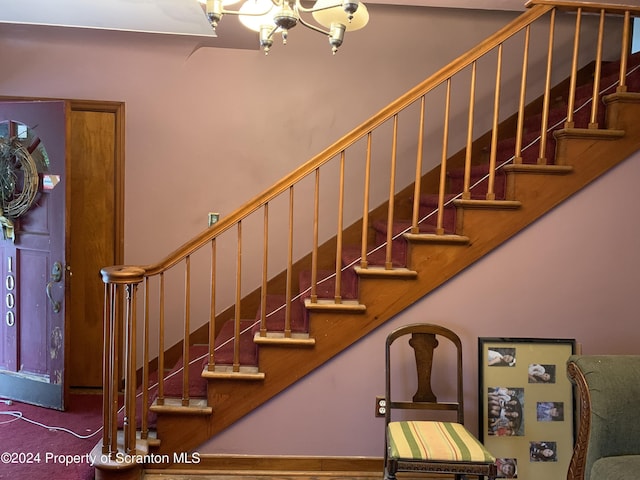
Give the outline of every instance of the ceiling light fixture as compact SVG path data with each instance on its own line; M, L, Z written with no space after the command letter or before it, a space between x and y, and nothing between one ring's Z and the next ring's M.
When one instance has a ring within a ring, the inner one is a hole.
M366 7L363 3L356 0L316 0L312 6L306 7L301 4L308 0L248 0L237 10L226 10L226 6L238 3L238 0L199 0L206 5L206 14L214 31L224 14L237 15L244 26L259 33L260 46L267 55L272 46L275 34L280 32L285 45L287 41L288 31L299 23L314 31L327 35L334 55L343 43L345 32L361 29L368 23L369 15ZM312 16L315 23L303 18L303 14Z

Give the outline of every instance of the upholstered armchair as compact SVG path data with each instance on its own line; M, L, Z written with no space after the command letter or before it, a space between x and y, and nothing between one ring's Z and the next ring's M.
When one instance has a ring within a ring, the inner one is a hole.
M568 376L577 387L579 420L576 442L567 477L568 480L636 480L640 478L640 355L574 355L569 358L567 365Z

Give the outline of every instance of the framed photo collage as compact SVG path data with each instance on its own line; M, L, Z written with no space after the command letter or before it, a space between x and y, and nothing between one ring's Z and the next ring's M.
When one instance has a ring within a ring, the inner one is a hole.
M565 372L567 359L575 352L576 340L568 339L493 338L479 338L478 350L479 356L479 438L491 453L498 458L498 478L517 478L522 480L553 479L564 480L573 451L575 424L573 388Z

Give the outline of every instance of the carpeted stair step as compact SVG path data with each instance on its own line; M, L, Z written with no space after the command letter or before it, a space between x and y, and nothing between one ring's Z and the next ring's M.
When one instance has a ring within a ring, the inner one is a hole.
M433 233L427 231L427 225L437 226L437 214L439 197L438 194L428 193L420 195L419 208L419 222L421 225L422 233ZM443 227L445 231L451 233L455 231L456 227L456 220L457 210L453 201L459 194L445 194L443 201L444 205L443 216Z
M196 345L190 347L189 352L188 389L190 397L207 397L207 382L201 375L203 367L203 363L207 364L208 358L208 345ZM174 367L165 375L164 388L164 395L167 397L174 397L178 398L182 397L183 372L183 357L180 357Z
M190 398L206 398L207 394L207 382L201 375L203 366L202 363L207 361L208 349L206 345L190 346L189 353L190 362L189 367L189 385L188 389ZM175 364L172 369L165 373L164 378L164 396L168 398L182 398L183 365L181 357ZM149 388L147 396L147 407L151 407L158 397L158 377L157 370L149 374L148 384ZM148 428L154 429L157 422L157 413L149 409L147 419L147 424ZM140 387L136 393L136 412L141 412L143 397ZM122 429L124 422L124 410L118 412L118 426ZM136 419L137 428L141 428L142 424L141 419L138 415Z
M317 273L317 288L316 292L319 299L331 299L335 298L335 284L336 286L335 271L319 270ZM356 274L350 275L351 268L342 271L341 282L341 290L340 294L343 299L358 299L358 280ZM311 271L302 271L299 276L300 296L300 300L304 306L304 300L311 297ZM306 315L306 311L303 313Z
M411 232L412 222L409 220L397 220L393 222L392 233L392 263L394 267L407 267L407 259L408 243L403 234ZM373 222L372 227L375 233L375 245L385 245L387 240L387 234L388 228L386 220L381 219ZM424 222L419 224L419 233L436 233L436 228L435 224ZM386 248L384 246L376 251L377 255L382 255L383 260L381 265L384 265L384 260L386 253ZM453 230L449 231L445 229L445 233L453 233ZM455 225L451 228L455 229Z
M640 92L640 57L638 57L637 61L632 67L628 69L628 74L625 83L629 92Z
M285 327L286 305L286 299L285 295L274 294L266 295L266 328L268 332L283 332ZM291 311L290 315L291 331L295 333L308 333L309 329L308 318L303 314L304 307L301 301L295 299L290 302ZM253 332L259 332L261 327L260 324L262 309L260 305L256 315L256 324L253 328Z
M620 60L614 61L606 61L602 62L601 67L601 75L603 78L610 75L619 75L620 65ZM627 60L627 71L631 71L635 67L640 65L640 51L639 51L630 55Z
M346 275L348 271L350 276L355 274L354 268L361 266L361 247L356 245L351 245L343 248L342 257L343 264L348 268L344 271L343 275ZM367 257L367 262L368 266L386 266L386 247L378 245L380 246L370 246ZM406 266L406 255L392 257L392 266L395 268L401 268Z
M564 127L564 123L567 117L568 104L564 101L556 102L550 110L547 119L547 128L553 130ZM538 113L530 116L525 116L523 126L524 135L523 136L523 146L528 139L529 142L540 134L542 123L542 113ZM510 155L513 155L513 150Z
M216 366L224 366L233 365L235 324L234 320L226 321L216 336L214 347L214 360ZM240 320L239 359L240 366L258 366L258 347L253 340L256 320ZM199 366L201 372L203 366L201 362Z
M539 125L538 132L528 132L523 135L521 146L521 151L522 163L527 164L537 164L540 153L540 144ZM514 159L516 139L514 137L501 140L498 143L498 147L496 164L500 165L513 163ZM555 159L555 149L556 143L553 135L553 131L549 131L547 135L544 155L546 159L546 164L553 164ZM496 182L496 198L503 198L498 196L499 191L497 181ZM564 121L559 125L564 128ZM500 189L503 187L501 182Z
M575 107L577 111L574 114L574 122L576 128L588 128L590 121L592 106L593 84L590 83L577 87L575 97ZM615 93L619 84L619 62L604 63L601 73L599 102L603 101L601 97ZM625 80L625 84L628 92L640 92L640 58L637 53L630 57L627 67L627 76ZM599 128L604 128L605 124L605 107L602 103L598 104L597 121Z
M483 164L481 165L475 165L471 167L470 174L471 199L485 199L488 191L488 184L489 164ZM464 168L453 169L447 172L447 176L449 180L449 191L453 193L462 193L464 189ZM506 175L501 169L497 169L495 174L494 181L494 192L496 199L504 199L506 188Z

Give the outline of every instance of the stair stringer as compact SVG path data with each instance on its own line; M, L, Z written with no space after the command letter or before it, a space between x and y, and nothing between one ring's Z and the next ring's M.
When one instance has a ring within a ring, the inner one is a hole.
M522 204L519 208L492 208L469 201L459 202L458 234L469 238L469 242L448 243L410 240L409 267L418 274L414 277L361 276L359 280L359 300L367 309L357 313L324 310L310 312L310 335L318 340L313 348L298 348L288 346L266 345L260 347L260 370L266 374L262 381L241 381L230 379L209 379L208 404L214 410L211 416L196 420L203 428L189 429L188 435L175 433L185 430L184 418L179 415L158 415L159 453L189 451L228 427L308 374L440 286L524 229L555 207L625 160L640 148L640 123L632 120L640 117L640 95L623 94L624 100L616 104L617 111L607 122L611 131L579 129L568 129L557 132L556 164L573 167L561 172L555 167L527 168L507 167L509 196ZM609 101L617 102L615 93Z

